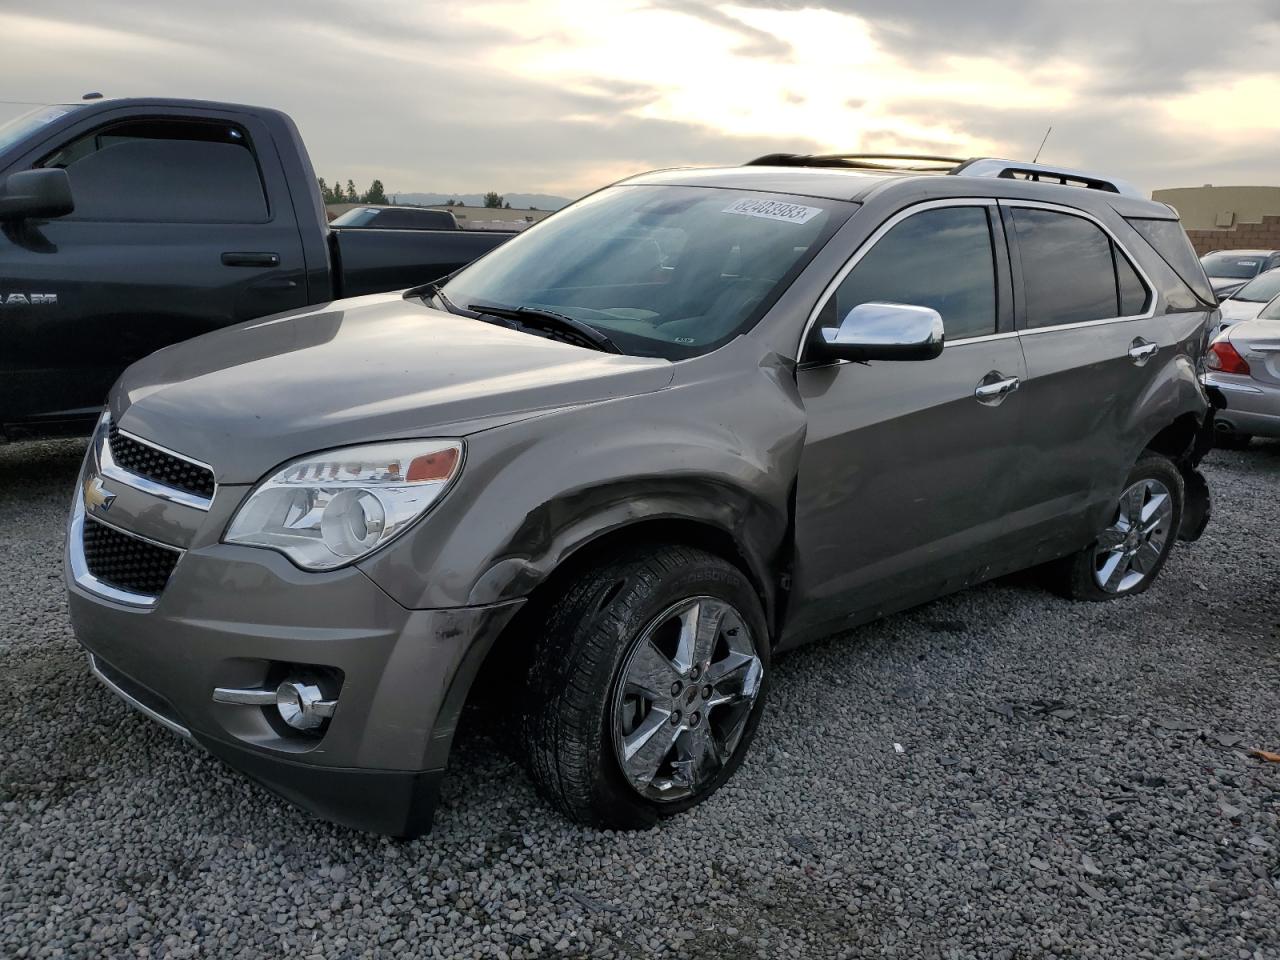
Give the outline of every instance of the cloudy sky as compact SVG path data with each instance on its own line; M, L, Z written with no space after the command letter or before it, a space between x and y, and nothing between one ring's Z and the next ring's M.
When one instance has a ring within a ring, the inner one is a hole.
M304 4L263 0L43 0L38 4L0 0L0 100L51 102L99 89L109 96L163 95L252 102L282 108L297 120L322 176L384 181L389 191L539 191L574 196L630 173L667 165L735 163L769 151L927 152L1031 158L1048 124L1055 128L1041 159L1109 171L1146 187L1280 182L1280 0L1020 0L736 0L467 0L309 0ZM0 122L27 108L0 103Z

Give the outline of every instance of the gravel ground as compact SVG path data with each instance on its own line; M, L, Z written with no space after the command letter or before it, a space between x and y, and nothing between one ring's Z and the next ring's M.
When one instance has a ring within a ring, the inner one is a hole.
M1207 466L1218 516L1201 543L1178 548L1156 587L1143 597L1106 605L1074 604L1049 596L1025 576L977 588L782 659L754 752L732 783L701 808L646 834L613 834L569 826L542 804L481 719L461 737L433 834L410 844L355 834L312 820L125 707L91 680L65 618L57 544L82 445L63 442L0 447L0 957L495 957L578 956L1009 958L1047 957L1280 958L1280 765L1249 756L1248 748L1280 749L1280 442L1212 454Z

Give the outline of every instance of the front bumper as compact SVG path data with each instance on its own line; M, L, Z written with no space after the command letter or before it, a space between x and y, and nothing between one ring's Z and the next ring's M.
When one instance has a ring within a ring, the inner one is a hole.
M68 542L66 559L71 620L78 640L91 654L95 674L126 701L286 798L328 820L367 831L410 837L428 830L454 730L472 680L496 638L520 606L520 601L482 607L412 611L400 606L358 570L349 568L325 574L306 574L273 552L216 544L187 551L164 590L149 609L125 604L89 590L74 579L74 543ZM338 706L319 737L297 734L273 719L270 707L213 701L214 687L270 688L289 665L317 665L339 678Z

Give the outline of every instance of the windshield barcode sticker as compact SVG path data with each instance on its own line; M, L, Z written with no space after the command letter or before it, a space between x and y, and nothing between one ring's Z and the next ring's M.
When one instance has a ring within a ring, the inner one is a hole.
M763 218L801 224L805 223L822 212L823 209L784 202L746 198L738 201L725 208L722 212Z

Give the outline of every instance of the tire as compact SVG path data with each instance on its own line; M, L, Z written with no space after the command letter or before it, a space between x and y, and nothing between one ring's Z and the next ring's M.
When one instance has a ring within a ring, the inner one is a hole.
M1145 592L1158 577L1177 539L1185 501L1184 481L1176 466L1167 457L1146 452L1126 478L1113 520L1088 547L1058 562L1054 571L1055 587L1067 597L1086 601L1108 601ZM1135 534L1127 523L1141 497L1139 511L1145 525Z
M1237 451L1247 449L1252 439L1252 435L1225 431L1217 431L1214 438L1214 446L1220 449Z
M736 567L704 550L668 545L630 553L584 573L531 618L532 636L538 637L524 693L520 728L524 759L539 791L569 818L588 825L617 829L643 829L705 800L733 775L750 745L764 704L770 638L761 605L751 583ZM694 622L717 625L712 642L682 643ZM652 765L655 770L646 784L636 783L636 773ZM712 702L729 695L741 684L740 698ZM625 764L626 750L642 742Z

